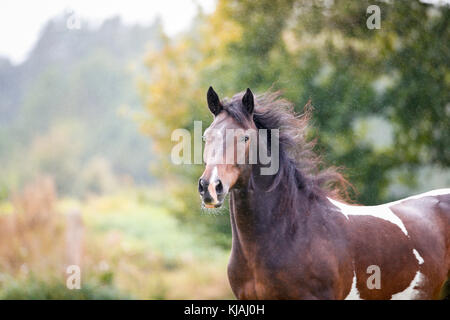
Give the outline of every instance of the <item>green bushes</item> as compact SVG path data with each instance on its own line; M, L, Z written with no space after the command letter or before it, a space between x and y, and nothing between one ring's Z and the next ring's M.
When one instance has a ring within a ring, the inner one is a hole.
M66 287L65 282L55 279L48 281L46 281L32 277L30 277L25 280L18 280L10 279L2 283L0 287L0 299L3 300L101 300L124 299L130 299L132 296L119 292L117 289L110 285L99 284L95 283L83 283L80 289L75 289L71 290Z

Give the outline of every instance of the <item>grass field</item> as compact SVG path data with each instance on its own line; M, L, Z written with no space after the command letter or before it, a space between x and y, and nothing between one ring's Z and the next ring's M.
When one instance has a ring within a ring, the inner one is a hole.
M220 299L233 298L226 275L226 268L229 252L212 244L201 230L181 224L158 201L157 191L129 189L113 195L91 197L83 201L72 199L55 199L50 219L47 207L41 212L27 212L19 208L33 208L30 204L21 206L16 203L1 203L3 225L18 225L19 220L21 227L4 232L0 249L5 253L0 255L0 299L107 299L111 298L164 299ZM67 251L70 246L69 241L79 241L82 282L80 290L69 290L65 286L67 275L64 271L72 253ZM80 212L82 217L81 238L71 239L68 225L67 212ZM27 199L23 194L22 202L40 202L35 199ZM20 217L30 215L29 219L23 222ZM40 215L48 218L39 220Z

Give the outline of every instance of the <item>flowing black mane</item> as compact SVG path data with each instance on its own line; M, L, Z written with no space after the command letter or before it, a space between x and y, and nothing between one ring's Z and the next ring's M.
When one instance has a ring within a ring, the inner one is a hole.
M339 172L337 168L331 167L326 168L320 158L314 151L315 141L307 139L306 134L312 111L310 103L305 106L303 114L296 116L292 103L281 98L281 91L275 91L255 96L255 109L253 113L253 121L258 129L279 129L279 168L268 191L272 191L276 188L281 188L282 202L286 209L293 209L301 192L302 196L313 199L329 196L336 198L348 198L347 190L350 185ZM242 92L223 102L224 110L239 123L245 126L249 119L241 105ZM253 188L255 175L252 175L250 182ZM271 143L269 134L267 143Z

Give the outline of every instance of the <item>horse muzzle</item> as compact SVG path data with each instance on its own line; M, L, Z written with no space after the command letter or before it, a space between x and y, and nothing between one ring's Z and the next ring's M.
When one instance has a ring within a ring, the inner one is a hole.
M222 183L219 179L211 184L207 180L200 178L199 180L198 189L202 202L203 206L207 208L218 208L222 206L224 198L225 198L226 194Z

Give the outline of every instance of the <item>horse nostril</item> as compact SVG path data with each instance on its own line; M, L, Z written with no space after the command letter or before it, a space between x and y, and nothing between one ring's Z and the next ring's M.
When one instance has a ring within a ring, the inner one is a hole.
M198 188L199 193L202 195L205 193L206 185L205 180L203 179L199 179Z
M221 181L219 180L216 186L216 193L218 194L222 194L224 190L223 189L223 185Z

